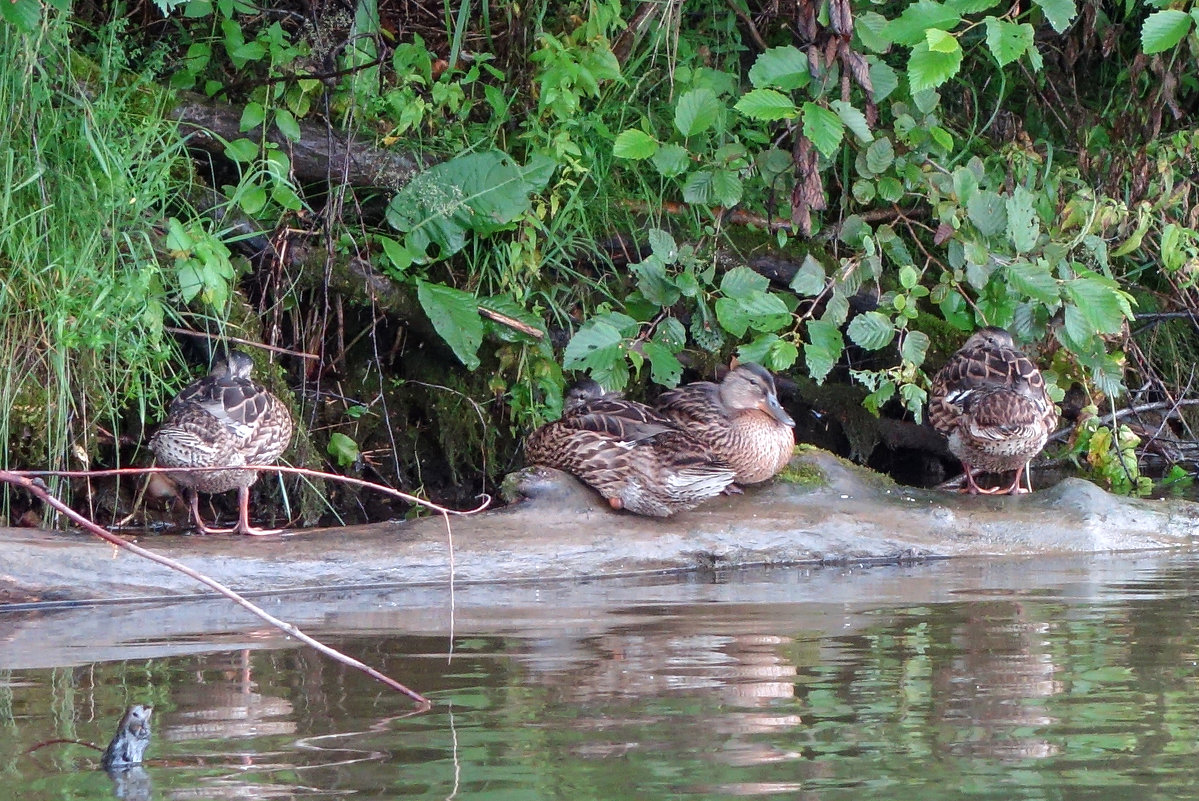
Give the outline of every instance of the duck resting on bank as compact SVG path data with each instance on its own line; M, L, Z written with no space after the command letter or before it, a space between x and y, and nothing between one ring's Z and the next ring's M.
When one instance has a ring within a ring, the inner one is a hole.
M1034 363L1016 347L1010 334L1002 328L986 327L974 333L934 377L929 402L929 418L935 429L948 438L949 449L962 463L968 492L990 494L1032 492L1027 465L1043 448L1057 421L1057 410L1048 395L1044 378ZM1009 486L992 489L981 489L973 476L974 471L1000 473L1014 471L1016 475ZM1021 487L1022 477L1028 489Z
M760 365L743 362L734 366L719 384L705 381L691 383L663 393L654 405L658 412L707 446L715 456L735 470L737 484L752 484L766 481L781 471L792 457L795 445L794 421L779 404L774 377Z
M159 466L175 468L210 468L273 464L288 446L293 432L292 418L285 405L261 385L250 378L253 365L249 355L231 350L226 361L216 363L208 375L190 384L171 402L167 418L149 441ZM254 535L279 533L251 526L249 516L249 487L258 479L258 470L209 470L197 472L183 470L169 474L188 492L192 514L200 533L240 533ZM199 513L197 492L222 493L234 489L239 490L239 521L232 529L214 529L205 525Z
M528 461L568 472L598 491L613 507L648 516L665 517L693 508L708 498L718 495L734 480L734 470L716 458L702 442L678 428L650 407L605 392L595 381L586 378L568 389L561 418L537 428L524 440Z

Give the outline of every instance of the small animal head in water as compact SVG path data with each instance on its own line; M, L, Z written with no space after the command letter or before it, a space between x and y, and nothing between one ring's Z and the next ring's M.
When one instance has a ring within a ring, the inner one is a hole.
M136 704L127 709L118 726L116 733L101 757L101 766L106 770L119 769L141 764L151 736L150 719L152 712L152 706Z

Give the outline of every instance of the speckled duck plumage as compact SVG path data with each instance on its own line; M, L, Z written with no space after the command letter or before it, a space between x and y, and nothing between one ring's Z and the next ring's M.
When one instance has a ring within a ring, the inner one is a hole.
M701 441L678 429L650 407L603 392L597 383L587 378L568 390L562 417L535 430L525 440L526 455L530 463L549 466L572 474L607 498L612 507L648 516L665 517L690 509L721 492L733 481L734 471L719 461Z
M934 377L929 402L929 418L933 426L948 439L949 449L962 463L970 493L1021 492L1021 477L1032 487L1026 476L1028 463L1044 446L1057 421L1057 411L1047 392L1043 376L1034 363L1016 347L1010 334L1001 328L987 327L975 332ZM973 477L974 470L997 473L1016 471L1012 485L998 490L981 490Z
M691 383L663 393L657 400L654 408L677 426L705 444L717 457L735 470L737 484L751 484L766 481L781 471L791 459L795 447L794 422L779 404L774 377L761 366L751 363L742 363L732 368L719 384L704 381Z
M101 756L101 766L106 770L118 770L141 764L151 737L150 719L153 707L137 704L129 707L122 717L114 736Z
M293 423L286 406L260 384L250 379L253 363L246 354L232 350L227 360L214 365L209 375L194 382L183 390L170 404L168 416L151 439L150 446L160 466L177 468L234 467L245 465L270 465L285 451L292 437ZM170 475L190 492L193 514L201 531L208 533L218 532L205 526L199 517L195 492L216 493L239 489L239 524L232 531L251 534L265 533L248 525L248 489L258 478L257 470L215 470L202 472L177 472Z

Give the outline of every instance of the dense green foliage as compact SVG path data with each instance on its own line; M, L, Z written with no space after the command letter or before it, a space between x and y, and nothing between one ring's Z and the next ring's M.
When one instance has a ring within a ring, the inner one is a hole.
M1160 342L1132 337L1127 322L1135 313L1188 312L1199 305L1193 286L1199 260L1192 184L1196 134L1185 125L1196 104L1196 13L1134 0L1113 4L1042 0L1010 7L986 0L901 3L802 0L784 10L741 0L658 5L602 1L528 6L357 3L352 12L328 8L310 17L235 0L159 0L157 10L83 9L0 3L9 115L4 124L8 197L0 215L0 264L9 275L0 309L7 355L44 354L14 370L53 396L29 398L29 387L5 385L8 461L62 466L73 444L94 452L89 427L132 409L145 422L161 407L165 319L204 331L264 313L275 343L299 349L378 340L317 312L328 296L305 296L294 264L245 261L232 250L243 233L221 220L236 213L277 234L300 231L333 261L363 259L415 301L443 346L476 377L448 391L495 401L481 446L502 451L487 470L502 469L516 437L554 412L565 369L587 369L612 389L647 380L672 386L686 365L737 356L816 380L851 380L865 388L867 409L921 418L929 373L966 331L1001 324L1038 352L1057 398L1074 383L1095 400L1138 387L1137 403L1169 401L1188 380L1174 359L1154 360ZM381 175L371 186L297 181L291 143L320 146L303 124L320 121L372 138L381 150L418 152L438 162L402 187ZM244 136L224 142L223 158L198 176L169 117L188 91L232 107ZM364 403L350 402L326 439L333 462L360 463ZM51 406L44 453L15 453L12 411ZM202 182L228 198L223 214L200 214L189 199ZM761 254L793 265L785 277L751 268ZM1169 351L1196 349L1186 326L1171 330Z

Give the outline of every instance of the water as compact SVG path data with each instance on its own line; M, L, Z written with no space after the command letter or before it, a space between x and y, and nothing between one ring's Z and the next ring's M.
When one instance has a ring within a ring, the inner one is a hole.
M1188 554L1093 558L953 561L897 567L839 567L555 585L457 587L452 656L448 655L450 611L445 587L275 599L268 608L432 697L435 710L412 716L408 700L266 628L222 602L0 613L0 799L288 799L292 798L549 799L982 799L1199 798L1199 594L1199 560ZM27 749L53 737L106 743L126 703L154 703L154 737L145 774L119 788L97 769L98 752L70 743Z

